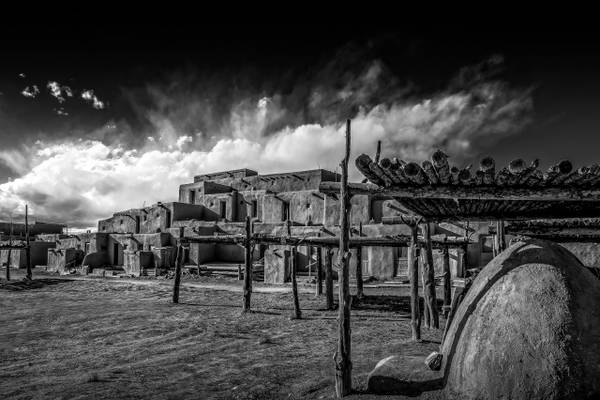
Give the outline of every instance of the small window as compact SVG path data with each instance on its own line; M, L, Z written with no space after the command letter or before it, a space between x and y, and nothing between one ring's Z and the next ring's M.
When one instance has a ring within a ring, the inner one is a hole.
M282 201L282 211L281 220L284 221L285 221L289 219L289 203L284 201L283 203Z
M156 213L156 218L159 218L160 217L160 213Z
M143 217L144 222L145 221L147 220L147 216L145 214Z
M194 190L190 190L189 195L189 203L191 204L195 204L195 197L196 191Z
M102 229L104 232L106 230L106 226L103 226Z
M120 219L120 224L123 225L123 219Z

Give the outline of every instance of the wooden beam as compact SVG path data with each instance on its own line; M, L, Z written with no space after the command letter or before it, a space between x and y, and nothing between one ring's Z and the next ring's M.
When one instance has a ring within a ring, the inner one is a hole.
M362 246L357 246L356 251L356 270L355 277L356 275L357 294L357 298L359 299L363 298L364 294L363 284L362 265ZM362 221L359 225L359 229L358 233L359 237L362 237Z
M583 233L579 234L575 233L547 232L543 232L527 231L517 232L515 231L510 234L516 235L525 236L538 239L548 240L561 243L600 243L600 232L596 233Z
M442 248L443 268L444 300L443 307L444 317L448 318L447 317L450 309L451 303L451 277L449 257L449 249L446 247Z
M417 198L446 199L502 200L514 200L521 201L525 200L538 201L583 201L600 202L600 188L586 189L571 187L543 187L539 188L529 187L491 186L432 185L391 188L382 188L376 185L367 183L348 183L350 195L372 195L379 199L390 199L398 197ZM323 193L334 193L339 192L340 182L320 182L319 191Z
M329 248L325 248L326 254L325 278L326 300L326 308L329 310L334 310L333 281L333 251Z
M415 341L421 341L420 322L420 303L418 290L419 282L419 271L417 228L417 224L413 224L409 225L411 229L411 240L408 252L408 262L410 285L411 324L412 338Z
M251 219L248 215L246 218L245 231L246 235L245 246L244 272L243 307L243 312L247 312L250 311L251 304L252 284L252 277L253 273L252 268L252 254L251 250L252 240Z
M301 312L299 302L297 283L297 250L294 245L291 249L291 255L290 259L291 265L292 294L293 296L294 310L294 314L292 319L301 319Z
M180 243L177 247L176 265L175 272L174 280L173 295L173 300L172 298L173 303L179 303L179 294L180 288L181 272L183 260L183 247Z
M424 275L425 306L428 311L429 319L429 325L436 329L439 329L439 317L437 307L435 284L435 275L432 250L431 241L431 232L429 223L422 224L423 230L423 234L425 241L425 259L423 277Z
M25 208L25 224L26 246L26 279L31 280L32 278L31 254L30 251L30 237L28 221L28 205L26 205Z
M351 133L350 132L350 121L348 118L346 126L346 133L345 156L341 163L341 171L342 173L340 191L340 231L339 257L341 269L339 273L339 311L338 322L339 326L338 349L334 356L335 367L336 371L335 378L336 396L341 398L351 393L352 387L351 337L350 311L349 267L350 249L349 244L350 228L349 221L351 206L350 197L348 189L348 165L350 154Z
M318 296L322 295L323 291L323 277L322 248L318 247L316 248L317 254L317 261L316 259L317 264L317 268L316 291L316 295Z

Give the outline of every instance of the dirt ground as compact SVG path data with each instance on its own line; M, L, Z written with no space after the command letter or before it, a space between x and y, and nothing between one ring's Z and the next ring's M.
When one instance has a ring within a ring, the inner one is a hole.
M332 398L334 393L332 356L337 344L337 311L323 311L325 298L317 298L305 288L300 297L303 319L290 321L293 305L289 287L268 287L255 283L256 289L265 291L252 296L253 313L240 314L242 300L239 281L204 278L184 281L181 289L180 304L171 304L172 280L127 279L77 279L35 274L37 284L28 286L0 283L0 398L107 399L173 399L190 398L257 399ZM391 354L426 355L438 349L442 330L423 330L423 343L411 343L410 337L408 298L404 289L394 289L384 298L378 297L354 308L352 312L352 338L353 386L358 392L349 399L387 398L364 393L367 376L379 360ZM368 289L366 295L383 295L385 291Z

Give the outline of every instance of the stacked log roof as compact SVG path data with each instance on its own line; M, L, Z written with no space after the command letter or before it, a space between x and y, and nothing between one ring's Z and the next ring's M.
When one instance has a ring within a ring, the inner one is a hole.
M367 193L398 200L408 213L422 216L430 220L461 219L521 219L546 218L600 217L600 166L595 164L575 169L570 161L564 159L545 170L540 169L538 160L527 163L522 159L516 159L500 168L492 157L484 157L476 166L470 165L463 167L452 165L444 152L436 150L429 159L420 163L408 162L395 158L384 158L376 162L364 153L355 160L358 169L372 184L350 184L350 189L354 194ZM320 189L325 192L334 192L335 184L323 183Z

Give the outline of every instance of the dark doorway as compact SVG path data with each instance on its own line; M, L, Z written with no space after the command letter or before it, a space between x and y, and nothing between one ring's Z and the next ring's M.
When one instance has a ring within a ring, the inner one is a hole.
M220 200L220 216L222 219L226 219L227 213L227 204L225 200Z
M113 246L113 265L117 266L120 265L119 262L119 247L120 247L119 243L114 243Z
M196 194L195 190L190 190L189 195L189 203L191 204L195 204L195 194Z
M289 219L289 203L284 201L283 203L282 201L282 221L285 221Z
M251 211L251 216L254 218L256 218L258 213L257 214L258 208L257 200L252 200Z
M138 215L139 216L135 216L135 233L138 234L140 233L140 216Z

